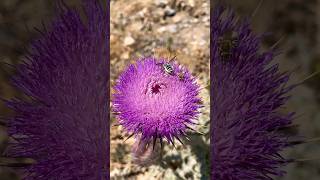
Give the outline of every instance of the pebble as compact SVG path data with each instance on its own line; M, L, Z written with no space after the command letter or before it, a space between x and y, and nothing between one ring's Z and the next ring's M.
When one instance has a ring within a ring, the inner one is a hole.
M168 6L169 1L168 3L168 0L156 0L155 3L158 7L162 7L163 9L167 4Z
M188 0L188 4L192 7L195 7L196 3L195 4L195 0Z
M169 25L160 27L157 31L160 33L166 32L175 33L177 32L177 25L173 24Z
M135 42L134 38L130 37L132 36L129 36L125 37L124 41L124 45L127 46L133 45Z
M176 10L169 7L166 7L165 10L165 14L164 12L165 16L170 17L174 16L176 14Z
M125 60L130 58L130 53L129 52L125 52L121 55L121 59L125 59Z

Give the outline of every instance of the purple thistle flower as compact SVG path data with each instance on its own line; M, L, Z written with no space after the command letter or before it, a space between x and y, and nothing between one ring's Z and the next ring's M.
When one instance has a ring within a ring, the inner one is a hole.
M108 23L109 12L97 1L87 0L83 5L86 16L85 20L81 19L79 12L66 6L62 3L59 4L59 16L48 30L43 31L39 40L33 42L30 53L26 57L22 64L17 67L17 74L13 79L14 85L31 98L23 99L23 98L7 101L7 105L17 113L9 122L8 127L9 136L14 140L8 148L7 156L15 158L25 157L34 159L35 163L23 168L23 179L104 179L108 176L109 163L108 120L109 116L108 87L109 80L108 63L109 34Z
M278 64L272 62L276 52L272 50L262 53L259 52L262 36L256 36L252 31L248 20L238 23L233 12L227 11L222 7L217 7L211 16L211 131L211 179L218 180L230 180L234 179L243 180L272 179L276 176L281 176L285 173L278 168L290 162L279 154L287 147L292 145L289 140L289 136L279 130L285 128L291 125L294 113L280 113L279 110L285 103L289 97L287 94L293 86L285 87L289 77L287 73L279 73Z
M198 114L198 108L200 107L199 89L195 79L187 69L176 63L172 63L165 59L143 58L136 62L136 65L132 64L121 74L114 88L115 90L113 102L114 110L117 114L119 122L127 132L137 136L141 134L140 140L149 143L152 139L154 147L156 142L159 137L161 144L163 139L174 145L174 138L180 141L179 136L184 136L186 129L191 127Z

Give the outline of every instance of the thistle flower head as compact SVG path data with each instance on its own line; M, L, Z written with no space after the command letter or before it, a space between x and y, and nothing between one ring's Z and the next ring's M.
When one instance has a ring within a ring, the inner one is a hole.
M9 147L7 155L14 158L25 157L34 159L35 163L23 168L23 179L103 179L107 177L108 159L108 148L109 144L107 139L108 127L108 93L107 38L108 34L107 23L107 13L98 1L86 1L85 6L86 22L81 18L79 13L74 9L61 6L59 16L49 28L43 32L39 40L33 42L30 50L23 62L17 69L17 74L14 78L14 85L29 97L27 101L23 98L8 101L7 105L17 113L9 122L8 132L13 141Z
M215 9L211 18L211 156L212 170L211 175L212 179L221 179L228 180L235 179L244 180L273 179L274 176L281 176L284 172L279 168L289 161L281 156L280 152L290 145L287 135L278 131L291 124L293 113L280 113L279 111L288 98L287 94L291 87L285 87L289 78L286 73L280 73L276 63L272 64L275 52L271 50L263 53L259 52L260 43L262 36L256 36L252 31L250 27L249 21L237 22L234 13L227 11L221 6Z
M199 87L194 78L187 69L175 63L170 62L166 59L142 58L134 64L130 65L120 76L114 88L115 90L113 102L114 110L118 115L119 123L124 127L126 131L137 135L141 133L141 140L147 140L160 138L161 141L164 137L169 143L173 143L174 139L179 136L184 135L185 131L189 124L192 124L197 116L200 100L197 96L199 92Z

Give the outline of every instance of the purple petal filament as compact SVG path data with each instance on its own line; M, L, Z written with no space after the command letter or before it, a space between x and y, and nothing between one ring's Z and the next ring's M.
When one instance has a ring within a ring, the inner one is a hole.
M257 36L251 31L249 21L237 22L234 12L227 11L222 7L218 7L212 12L211 19L211 101L211 179L216 180L243 180L272 179L277 176L282 176L285 172L279 169L289 161L279 154L290 145L287 136L278 130L286 127L292 124L293 113L280 113L279 110L285 103L289 97L287 94L291 87L286 87L289 77L286 73L280 73L277 64L272 61L275 55L274 49L263 53L259 52L262 36ZM236 39L235 44L226 50L223 50L220 43L227 35L233 33Z
M109 175L109 141L108 137L109 131L109 104L108 85L109 81L108 58L109 45L108 40L109 35L108 22L109 15L104 6L94 0L83 3L85 18L81 18L79 12L60 3L59 16L47 30L43 31L40 39L32 43L31 50L17 70L17 74L14 78L14 85L26 95L28 99L23 98L7 101L7 105L17 113L9 122L8 129L9 136L15 141L8 148L8 157L25 157L34 159L35 163L23 168L23 179L85 179L106 179Z

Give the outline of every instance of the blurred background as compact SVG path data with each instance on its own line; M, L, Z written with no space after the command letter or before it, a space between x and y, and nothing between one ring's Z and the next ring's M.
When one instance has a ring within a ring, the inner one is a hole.
M15 74L15 69L10 64L17 65L21 60L29 48L30 42L38 38L39 34L35 28L42 30L44 25L49 24L55 15L54 2L56 1L44 0L1 0L0 3L0 97L6 99L16 97L21 97L22 95L19 91L11 86L9 82L11 76ZM9 109L5 107L2 101L0 101L0 115L1 119L0 124L0 154L4 152L8 142L8 139L5 126L2 118L13 114ZM20 179L17 171L6 167L1 163L18 162L14 160L2 158L0 156L0 180L15 180ZM79 7L81 0L66 0L66 4L75 7Z
M37 27L41 30L41 22L47 22L53 15L53 4L42 0L30 0L26 1L18 0L1 0L0 3L0 97L5 98L19 97L21 94L9 84L9 79L14 73L14 69L6 63L15 65L19 63L26 51L31 40L37 37L37 32L32 28ZM5 166L0 166L0 180L14 180L19 179L16 172L10 168L6 168ZM1 153L4 152L7 145L7 135L5 126L0 125L0 149ZM13 114L4 105L2 101L0 101L0 113L1 117ZM7 162L7 161L0 157L0 162Z
M192 73L198 77L198 81L201 86L206 87L209 83L209 32L210 18L209 1L205 0L111 0L111 34L110 38L111 56L111 86L126 65L132 62L137 58L143 56L153 55L158 47L163 48L177 55L178 62L189 68ZM290 83L300 82L315 71L320 71L320 52L318 52L320 36L320 0L264 0L253 17L253 28L257 33L271 32L264 42L264 47L270 47L281 39L278 45L284 52L277 58L282 70L294 70ZM192 143L187 143L185 147L179 146L175 149L166 145L163 159L165 163L143 168L131 164L130 148L134 141L129 140L124 143L123 133L121 127L111 127L110 172L112 179L144 179L148 180L157 179L209 179L209 139L205 136L192 136ZM28 48L30 42L39 36L33 27L42 28L42 22L49 22L54 16L53 1L33 0L0 0L0 96L7 98L22 95L9 84L9 79L14 73L14 69L5 63L15 64L19 63ZM300 124L300 133L308 138L320 137L320 74L309 79L293 91L287 109L297 112L300 116L295 119L295 124ZM297 146L293 149L284 152L287 157L310 160L292 164L286 167L288 174L280 180L318 180L320 176L320 141ZM226 3L235 8L240 17L251 16L260 4L260 0L225 0ZM204 88L201 93L205 106L199 119L201 124L207 124L209 120L209 89ZM10 168L0 167L0 180L12 180L19 179L16 172ZM4 126L0 126L0 151L4 151L7 141L6 130ZM0 101L0 113L2 117L12 114ZM80 0L67 0L68 4L76 5ZM203 132L208 131L208 127L196 127ZM113 115L111 125L115 123Z
M230 0L225 0L225 2L235 8L238 14L242 16L253 16L252 21L253 29L258 33L271 33L264 41L264 48L270 47L278 42L277 46L283 53L276 58L280 64L280 68L284 71L292 71L291 80L289 84L297 83L302 81L313 73L320 70L320 1L318 0L262 0L244 0L240 1ZM288 102L286 110L297 112L298 117L294 119L294 123L299 125L299 133L308 138L320 138L320 73L307 80L301 85L291 92L292 97ZM285 168L288 172L286 176L278 179L285 180L316 180L320 179L320 141L316 141L305 144L299 145L282 153L287 157L300 159L301 162L291 164Z

